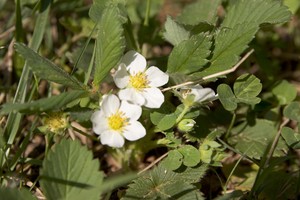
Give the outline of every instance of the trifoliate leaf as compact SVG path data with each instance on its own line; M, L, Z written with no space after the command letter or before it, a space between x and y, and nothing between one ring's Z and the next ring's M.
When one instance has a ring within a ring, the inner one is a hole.
M231 111L235 110L237 107L237 100L230 87L226 84L220 84L217 89L217 91L219 99L226 110Z
M0 193L1 199L6 200L37 200L37 198L32 195L28 190L24 189L19 189L21 190L14 188L4 188L0 187Z
M284 108L283 112L284 116L290 119L294 120L298 122L300 122L300 103L298 102L293 102L291 103Z
M249 74L245 74L236 79L236 80L234 84L234 93L239 103L240 102L248 104L256 104L260 102L260 98L256 97L261 91L262 89L262 85L260 82L260 80L253 75Z
M171 73L178 73L189 74L193 72L197 71L203 68L204 66L208 61L206 58L208 57L210 53L210 49L211 45L210 38L204 34L200 34L194 36L188 40L182 41L179 45L175 46L169 57L168 64L168 72Z
M58 144L47 154L46 158L43 162L43 167L41 173L41 180L40 182L44 193L47 199L76 200L89 199L94 200L100 199L100 189L103 178L102 174L99 170L99 160L93 160L93 154L84 147L77 141L68 140L64 139Z
M243 153L252 158L258 159L262 157L267 149L268 144L272 143L277 132L277 131L273 123L269 121L261 119L257 119L254 125L250 125L245 122L233 128L232 131L233 134L231 138L230 136L229 143L232 145L238 150ZM273 155L275 157L282 156L284 155L283 150L286 150L287 148L282 139L280 139Z
M166 161L165 164L166 168L170 169L171 170L175 170L179 168L182 164L183 160L183 155L177 150L172 150L168 152L168 155L166 159L164 160Z
M200 0L190 4L186 6L182 12L177 18L178 21L184 24L191 25L196 25L200 23L201 22L207 22L213 24L215 24L217 20L217 9L221 2L220 0L208 0L210 1L204 0Z
M200 161L200 153L197 148L194 147L190 145L184 145L184 146L178 149L178 150L183 156L183 163L185 166L192 167L196 166Z
M288 146L294 149L300 149L300 134L295 132L294 130L288 127L283 127L282 132L282 136L286 142Z
M190 33L184 27L184 26L175 21L170 17L168 15L165 25L165 31L163 34L164 38L169 42L175 46L182 42L183 41L189 39Z
M272 92L276 97L277 98L280 105L283 105L291 103L296 97L297 95L297 91L295 87L287 81L286 80L282 80L273 87Z
M34 51L23 44L19 43L15 43L15 48L18 53L27 61L28 65L36 75L40 78L67 86L68 86L74 89L85 89L84 85L75 78L71 76L66 72L64 70L57 66L49 60L41 56Z
M113 6L110 6L105 9L101 19L99 25L98 35L96 39L96 54L95 58L96 62L95 61L94 85L99 85L101 81L105 78L112 68L116 66L121 58L125 47L125 40L123 34L123 30L117 8Z

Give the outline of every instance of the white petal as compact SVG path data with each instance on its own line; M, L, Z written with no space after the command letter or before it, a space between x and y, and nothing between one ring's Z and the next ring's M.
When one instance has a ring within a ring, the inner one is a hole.
M143 105L145 103L145 99L142 94L135 89L133 88L125 88L127 89L120 90L119 93L119 97L121 100L125 100L130 102L131 103L139 105Z
M104 132L108 129L108 125L107 120L103 112L103 111L99 110L101 111L96 111L96 112L92 114L91 119L93 126L93 131L97 134L99 135Z
M111 94L112 95L107 95L103 100L101 106L101 108L104 112L105 116L110 116L112 114L116 113L118 110L120 106L120 102L119 98L115 95Z
M137 105L126 102L128 101L123 101L121 102L120 111L124 112L126 116L127 117L131 120L138 120L141 115L142 111L141 107Z
M152 87L158 87L164 85L168 82L169 78L169 76L158 68L153 66L152 66L148 68L145 73L146 73L148 81L149 81L149 85Z
M119 148L123 146L124 144L124 139L121 134L115 131L109 130L110 131L103 132L100 136L100 140L102 144L117 148Z
M164 96L161 91L157 88L147 88L145 89L144 90L142 94L146 100L146 101L144 105L145 107L152 108L159 108L164 101Z
M200 102L198 103L211 100L215 98L215 92L210 88L203 88L201 89L197 89L199 90L193 89L192 89L191 93L195 95L195 99L193 100L196 102Z
M129 75L126 68L125 64L121 63L118 69L115 73L113 77L115 83L117 87L123 89L121 88L125 88L128 85L129 81Z
M139 139L145 136L146 135L146 131L145 129L140 122L136 121L130 121L130 124L127 126L126 127L123 133L123 135L126 139L130 141L134 141Z
M132 51L127 52L123 57L121 61L121 63L123 63L127 66L127 70L133 75L137 73L138 72L144 72L146 68L146 60L142 55L135 51L131 50Z

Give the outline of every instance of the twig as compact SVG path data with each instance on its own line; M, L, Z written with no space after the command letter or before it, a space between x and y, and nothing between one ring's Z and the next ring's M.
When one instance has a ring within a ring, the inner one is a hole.
M164 154L158 158L145 168L139 172L138 171L138 175L139 175L144 172L151 168L152 167L157 163L167 156L168 154L168 152Z
M231 68L227 70L223 71L213 74L206 76L197 81L190 81L176 85L166 88L165 88L160 91L164 92L169 90L178 88L189 85L197 83L203 81L213 78L228 74L233 72L249 57L254 51L254 49L251 49L248 53L244 55L242 59L235 65Z

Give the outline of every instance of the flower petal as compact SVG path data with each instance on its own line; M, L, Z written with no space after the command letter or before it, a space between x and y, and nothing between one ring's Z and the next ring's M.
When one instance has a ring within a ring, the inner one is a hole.
M123 63L127 66L127 70L133 75L137 73L138 72L144 72L146 68L146 60L142 55L135 51L131 50L132 51L128 51L122 58L121 63Z
M215 99L216 96L214 91L210 88L204 88L200 89L192 89L191 94L194 94L195 96L195 97L194 101L200 103L200 102L209 101Z
M146 100L144 106L150 108L159 108L162 104L164 101L164 96L161 91L157 88L153 88L155 87L151 88L145 88L142 94Z
M133 88L125 88L127 89L120 90L119 93L119 97L121 100L125 100L130 102L131 103L139 105L143 105L145 103L145 99L142 94L135 89Z
M124 139L121 134L115 131L109 130L104 132L100 135L100 140L102 144L117 148L119 148L123 146L124 144Z
M158 87L164 85L168 82L169 78L169 76L158 68L154 66L152 66L148 68L145 73L146 73L148 81L149 81L149 85L152 87Z
M110 116L112 114L116 113L118 110L120 106L120 101L118 97L116 95L112 94L111 95L107 95L103 100L101 104L101 108L103 111L105 116Z
M127 117L131 120L138 120L141 115L142 111L141 107L137 105L126 102L128 101L123 101L121 102L120 111L124 112L126 116Z
M92 114L91 119L93 126L93 131L97 134L99 135L104 132L108 129L108 125L107 120L102 110L98 111L97 111Z
M125 64L121 63L119 66L118 70L115 73L113 77L115 83L117 87L123 89L121 88L125 88L128 85L129 81L129 75L126 68Z
M146 131L142 124L140 122L136 121L130 121L130 124L127 126L126 127L123 133L123 135L126 139L130 141L134 141L139 139L145 136L146 135Z

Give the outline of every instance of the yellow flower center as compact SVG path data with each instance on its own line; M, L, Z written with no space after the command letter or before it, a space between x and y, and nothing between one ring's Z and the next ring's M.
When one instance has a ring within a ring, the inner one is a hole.
M124 113L120 111L117 112L109 117L108 118L108 124L111 129L118 131L122 131L125 125L126 126L128 124L128 120Z
M140 72L132 76L130 76L129 82L132 87L138 90L140 90L148 87L148 82L146 74L142 72Z

